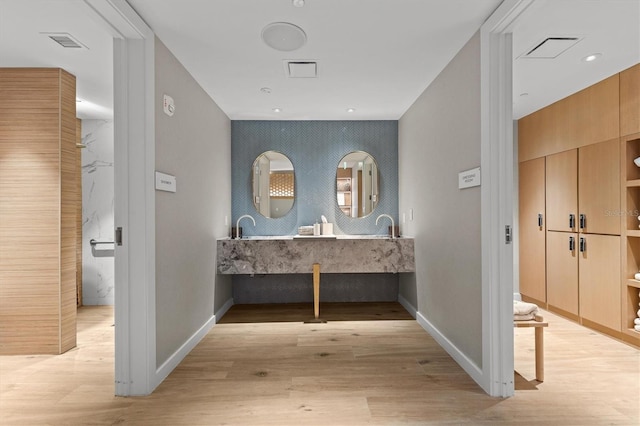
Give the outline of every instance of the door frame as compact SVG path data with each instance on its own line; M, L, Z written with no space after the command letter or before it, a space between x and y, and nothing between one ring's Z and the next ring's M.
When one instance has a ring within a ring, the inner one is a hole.
M158 375L156 365L155 264L155 192L154 188L155 152L155 73L154 64L155 34L125 0L81 0L77 3L82 6L89 16L110 32L113 38L114 94L114 226L122 229L122 244L115 247L115 394L120 396L149 395L164 378Z
M480 28L481 46L481 168L482 172L481 203L482 301L482 355L483 363L480 384L490 396L507 397L514 395L513 306L514 282L513 235L517 234L513 221L514 197L514 133L512 103L512 69L513 65L512 34L514 25L534 0L505 0ZM511 241L506 241L506 227L510 227Z

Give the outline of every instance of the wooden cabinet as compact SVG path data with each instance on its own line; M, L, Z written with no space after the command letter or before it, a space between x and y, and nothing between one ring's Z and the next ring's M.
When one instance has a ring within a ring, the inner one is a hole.
M519 241L519 273L520 293L529 301L542 305L546 304L546 288L545 247L546 243L545 192L545 157L520 163L519 170L519 230L520 234Z
M612 76L542 109L518 120L519 156L519 161L524 161L616 138L620 137L620 127L621 77L618 73Z
M523 118L518 121L518 147L520 166L520 290L523 296L592 328L640 346L640 331L633 330L640 306L640 281L633 276L640 271L640 169L633 160L640 157L640 63L634 66ZM540 234L544 228L531 228L529 216L542 208L534 203L542 192L545 201L546 225L545 261L546 273L546 299L535 274L543 269L540 265ZM544 169L544 182L535 174ZM585 251L579 252L582 239Z
M559 232L549 231L547 234L547 249L546 253L547 269L547 300L549 307L559 311L563 314L577 320L579 312L578 283L578 233Z
M608 235L580 234L578 245L579 253L578 257L579 273L579 312L583 321L587 320L620 332L620 284L621 280L620 273L620 237Z
M575 231L577 226L578 194L578 175L577 171L578 163L577 158L578 152L576 149L547 156L546 161L546 194L547 230L571 232Z
M580 148L579 152L578 175L578 193L579 207L578 224L580 232L615 235L620 235L621 225L620 202L620 144L618 138Z
M620 73L620 132L621 136L629 135L640 132L640 64L638 64Z
M615 235L620 235L620 152L619 141L615 139L547 156L546 161L546 190L547 230L571 232L577 231L582 232Z

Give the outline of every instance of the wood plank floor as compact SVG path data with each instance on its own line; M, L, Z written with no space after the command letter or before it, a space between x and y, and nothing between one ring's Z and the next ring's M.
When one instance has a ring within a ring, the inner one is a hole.
M0 356L0 424L6 425L353 425L507 424L598 425L602 424L635 425L640 424L640 351L548 313L543 313L550 326L545 331L546 355L546 381L540 384L534 380L533 329L515 329L516 396L507 399L491 398L485 394L415 321L391 318L378 321L353 320L331 320L324 324L306 324L302 322L241 322L240 309L214 328L150 397L123 398L113 397L113 310L109 307L82 307L78 316L78 347L60 356ZM293 314L283 309L280 320ZM359 315L369 316L364 306Z

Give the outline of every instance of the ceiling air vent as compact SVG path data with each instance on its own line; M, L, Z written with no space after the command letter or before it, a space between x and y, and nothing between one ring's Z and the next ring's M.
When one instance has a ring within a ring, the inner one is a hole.
M522 55L519 57L524 58L551 59L555 58L579 42L583 38L579 37L548 37L540 42L536 43L533 47L529 49Z
M317 78L317 62L313 61L286 61L285 64L286 73L289 78Z
M45 35L60 45L65 48L78 49L89 49L85 45L80 42L68 33L40 33Z

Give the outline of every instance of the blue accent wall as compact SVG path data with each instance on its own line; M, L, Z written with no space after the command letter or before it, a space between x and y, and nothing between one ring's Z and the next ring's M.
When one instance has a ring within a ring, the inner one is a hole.
M239 224L243 229L243 235L296 235L298 226L314 224L323 214L333 223L335 234L386 234L389 223L388 219L380 220L379 225L375 224L376 219L381 213L391 214L398 225L398 121L231 121L232 199L232 225L235 226L237 218L245 214L251 214L256 220L255 228L250 220L245 219ZM295 202L291 211L281 218L273 219L264 217L257 212L252 201L252 164L259 155L268 150L280 151L290 159L295 169ZM336 198L336 169L343 156L354 151L366 151L375 158L379 168L380 196L379 202L372 215L364 218L349 218L340 211Z

